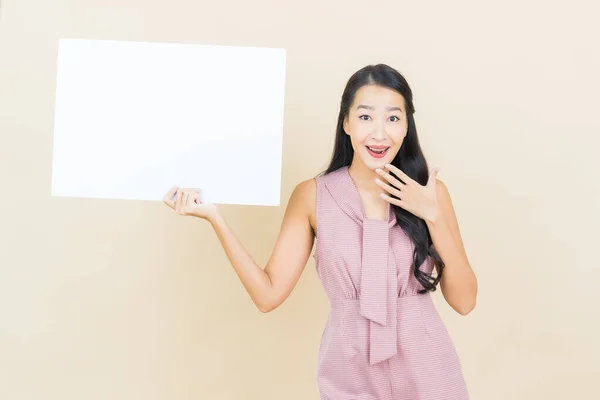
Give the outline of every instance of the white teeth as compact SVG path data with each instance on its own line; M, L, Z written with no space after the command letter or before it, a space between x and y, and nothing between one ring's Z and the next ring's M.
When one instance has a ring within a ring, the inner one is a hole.
M380 154L384 153L388 148L381 149L377 150L379 149L374 149L370 147L367 146L367 148L371 151L375 153Z

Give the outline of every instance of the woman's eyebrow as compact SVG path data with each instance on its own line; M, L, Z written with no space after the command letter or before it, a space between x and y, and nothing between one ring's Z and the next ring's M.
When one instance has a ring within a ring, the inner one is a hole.
M365 109L369 110L373 110L374 108L373 106L361 104L357 106L357 110L362 108ZM390 111L398 111L402 112L401 108L399 107L394 106L392 107L388 107L387 110Z

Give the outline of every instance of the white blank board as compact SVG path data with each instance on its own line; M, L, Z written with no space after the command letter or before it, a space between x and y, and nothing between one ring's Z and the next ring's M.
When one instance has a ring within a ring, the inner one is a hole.
M100 40L60 39L58 51L52 175L52 196L134 200L160 200L172 186L201 188L201 200L212 203L274 206L280 204L280 193L286 54L284 49L168 43L152 43Z

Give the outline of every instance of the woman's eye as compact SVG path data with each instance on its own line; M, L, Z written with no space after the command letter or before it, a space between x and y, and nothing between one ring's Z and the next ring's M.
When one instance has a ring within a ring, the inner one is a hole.
M359 119L365 120L369 118L371 118L367 115L362 115L358 117L361 118Z
M397 118L399 117L393 116L389 118L395 118L395 121L399 121L401 119Z

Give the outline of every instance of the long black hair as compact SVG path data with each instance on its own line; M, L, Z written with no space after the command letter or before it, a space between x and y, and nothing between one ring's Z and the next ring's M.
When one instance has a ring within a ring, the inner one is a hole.
M401 94L405 101L405 107L408 126L408 131L398 152L391 164L401 170L418 183L425 185L429 178L429 169L418 140L417 131L413 115L415 111L412 90L404 77L395 69L385 64L377 64L364 67L353 74L349 79L342 95L334 146L332 157L329 165L323 174L327 174L352 163L354 152L350 138L345 132L343 126L344 121L354 100L356 92L364 85L376 85L388 88ZM419 293L434 291L442 276L444 264L441 258L433 246L431 236L424 220L396 205L391 205L396 217L397 224L407 233L415 245L413 271L415 277L424 288ZM428 256L432 257L437 273L435 277L423 271L419 268Z

